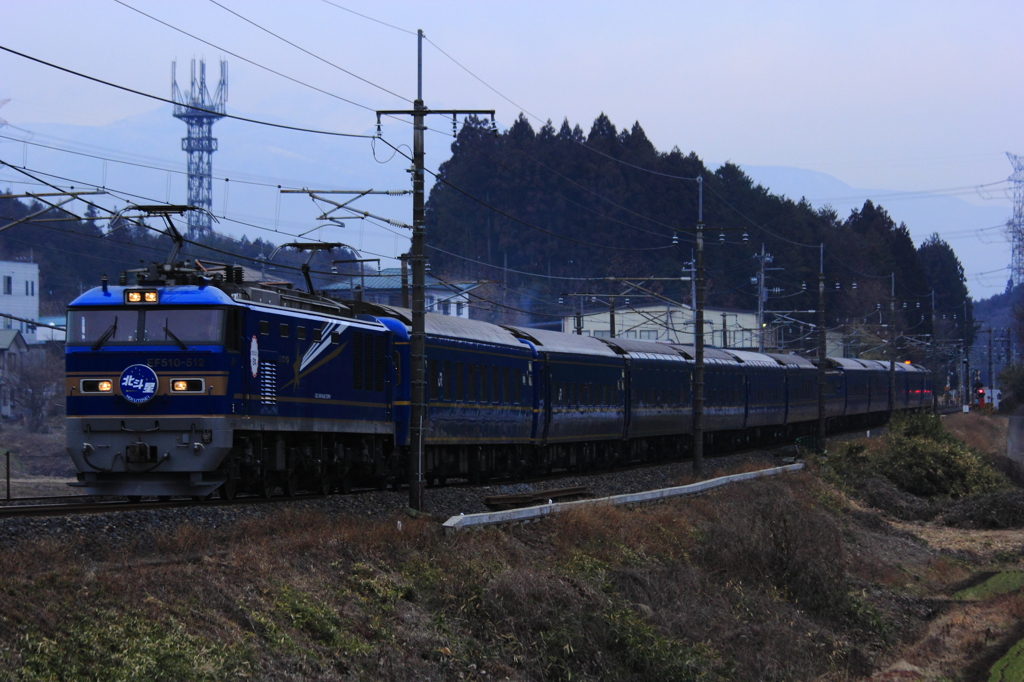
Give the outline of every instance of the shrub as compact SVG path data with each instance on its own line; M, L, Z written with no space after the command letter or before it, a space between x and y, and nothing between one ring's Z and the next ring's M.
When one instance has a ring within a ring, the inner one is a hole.
M826 460L833 473L846 482L878 476L884 477L902 491L924 497L947 496L957 498L971 494L998 490L1006 487L1007 480L992 468L983 457L946 431L938 418L924 413L896 415L891 422L882 447L869 448L859 443L844 443Z
M839 614L847 609L846 559L841 536L835 521L807 500L797 497L786 483L766 481L723 493L723 515L708 525L708 542L702 549L702 561L708 570L777 589L787 598L813 612Z

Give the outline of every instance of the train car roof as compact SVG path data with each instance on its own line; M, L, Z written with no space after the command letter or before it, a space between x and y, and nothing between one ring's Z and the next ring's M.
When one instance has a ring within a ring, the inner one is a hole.
M574 353L584 355L614 357L619 355L615 350L604 343L598 338L545 330L507 326L507 330L519 337L532 342L541 352Z
M662 343L652 341L617 338L596 337L602 342L623 354L636 355L668 356L677 359L685 359L684 355L677 349Z
M425 332L430 335L488 343L499 345L518 347L525 346L511 333L502 327L485 322L439 314L425 313ZM412 313L411 309L380 305L379 307L411 328Z
M239 305L222 290L214 286L183 285L169 286L127 286L113 285L104 290L99 286L85 292L69 303L69 307L88 306L125 306L124 290L157 290L159 296L158 305ZM131 305L135 308L147 308L151 305Z
M744 364L766 366L780 369L779 364L772 358L765 354L749 351L729 349L720 349L722 352L732 356Z
M854 371L875 370L880 369L877 365L869 364L875 361L870 361L853 358L828 357L828 359L833 365L849 371Z
M705 361L710 360L719 361L730 364L739 364L739 360L736 357L721 349L705 347L704 352ZM668 342L658 342L659 344L668 346L674 349L686 358L690 360L694 360L696 356L695 346L691 346Z
M930 371L925 368L915 365L907 363L896 363L895 367L897 371L914 372L926 372Z
M430 335L514 347L526 347L517 337L502 327L481 321L430 313L425 313L425 332ZM351 304L359 312L359 316L368 315L379 318L391 318L405 325L411 334L412 309L375 303L360 302Z
M804 368L815 369L816 365L809 359L795 354L766 353L766 355L782 365L797 366Z

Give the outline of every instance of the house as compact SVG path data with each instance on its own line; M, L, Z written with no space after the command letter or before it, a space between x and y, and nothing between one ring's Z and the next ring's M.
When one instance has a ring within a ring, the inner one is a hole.
M16 391L19 384L21 369L28 351L28 346L19 329L0 329L0 417L14 417L14 405L17 398Z
M17 330L21 332L23 342L36 343L36 330L32 322L39 320L39 265L26 259L11 261L0 261L0 314L9 315L13 317L0 317L0 330Z

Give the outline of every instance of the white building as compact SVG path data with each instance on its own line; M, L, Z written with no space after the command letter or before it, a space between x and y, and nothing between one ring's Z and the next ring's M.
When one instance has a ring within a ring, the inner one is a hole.
M694 312L689 306L663 305L620 307L615 311L615 336L621 338L631 338L655 341L669 341L686 345L694 344ZM759 346L757 312L729 309L707 308L704 315L704 338L706 346L755 349ZM612 336L610 310L598 312L589 312L582 316L583 335L606 337ZM774 329L769 326L764 329L766 349L776 347ZM562 332L575 333L575 317L563 317Z
M402 285L400 268L384 268L378 273L350 276L345 281L324 286L320 291L323 295L340 300L356 300L360 298L367 303L374 303L395 307L402 307ZM454 283L447 285L426 272L424 295L426 312L469 319L469 299L468 291L480 285L476 283ZM411 299L411 276L408 289Z
M35 262L20 261L0 261L0 313L32 321L39 321L39 267ZM36 342L35 326L28 322L14 320L8 317L0 318L0 330L19 330L27 343L31 344Z

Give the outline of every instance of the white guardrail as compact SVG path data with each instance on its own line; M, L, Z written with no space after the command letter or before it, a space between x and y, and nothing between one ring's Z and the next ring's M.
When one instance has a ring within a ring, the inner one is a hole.
M443 525L448 532L486 526L513 523L526 523L537 520L552 514L564 512L585 505L609 504L613 506L651 502L674 497L698 494L732 483L797 471L804 468L803 462L790 465L716 478L688 485L594 499L548 504L518 509L494 512L455 516L450 517Z

